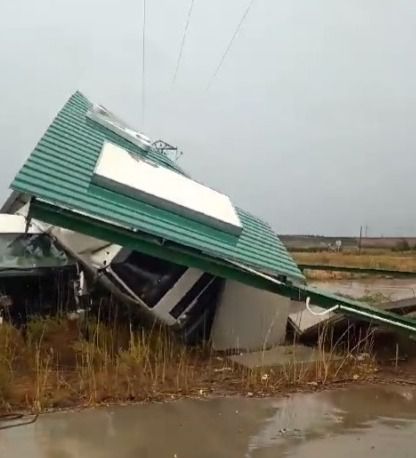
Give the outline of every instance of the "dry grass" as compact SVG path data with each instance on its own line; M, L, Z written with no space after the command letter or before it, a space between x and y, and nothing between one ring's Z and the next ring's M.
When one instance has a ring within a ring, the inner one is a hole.
M293 252L292 255L299 264L312 264L329 265L364 268L378 268L383 269L416 272L416 252L412 252L372 251L368 251L361 254L355 252L351 253L347 252L338 253L332 252L319 252L315 253L303 252Z
M363 274L359 274L347 272L343 272L324 270L316 270L306 269L305 274L308 280L324 281L341 280L357 280L361 279L368 278L368 275Z
M93 405L110 402L125 402L168 399L183 396L205 395L211 393L274 394L288 387L304 386L308 384L325 384L341 379L365 376L374 370L374 361L369 357L364 360L357 358L360 353L371 354L363 345L350 349L328 338L328 332L322 332L318 348L319 356L314 364L300 365L295 359L283 367L251 370L234 365L224 355L215 355L207 348L191 348L183 346L166 328L156 327L147 331L124 324L106 324L98 319L81 323L59 318L32 320L22 331L7 324L0 325L0 410L5 411L22 408L39 411L51 408ZM343 353L341 358L333 359L332 355L339 352Z

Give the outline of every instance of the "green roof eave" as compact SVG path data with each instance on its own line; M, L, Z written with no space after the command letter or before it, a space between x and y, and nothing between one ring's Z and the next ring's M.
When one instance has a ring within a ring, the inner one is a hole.
M71 211L37 199L33 199L30 206L29 217L54 225L85 234L99 239L108 241L153 256L183 265L200 269L211 274L223 278L237 281L261 289L276 292L276 284L281 282L273 277L258 275L253 269L246 269L224 259L215 258L204 253L156 237L145 233L114 225L109 222L95 219L83 214ZM273 278L276 282L270 282L268 278Z
M333 313L338 313L368 322L377 324L387 326L399 331L411 334L416 334L416 320L395 314L370 305L334 294L306 285L276 285L282 295L289 297L293 300L301 302L305 302L309 296L311 303L326 309L332 309Z

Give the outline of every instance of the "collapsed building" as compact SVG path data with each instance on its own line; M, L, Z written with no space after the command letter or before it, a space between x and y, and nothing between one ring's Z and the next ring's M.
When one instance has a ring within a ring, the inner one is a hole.
M215 350L243 349L254 350L281 344L285 339L287 322L290 313L294 322L299 313L314 314L309 303L320 307L317 317L327 309L332 313L340 313L397 328L410 333L416 331L416 321L308 287L302 272L272 229L267 223L233 204L229 197L194 180L160 148L101 105L95 105L78 91L68 101L53 121L12 183L12 193L3 206L2 212L21 219L25 228L36 227L36 231L45 234L79 265L75 290L81 295L91 280L131 304L142 317L156 320L172 328L190 343L209 338Z

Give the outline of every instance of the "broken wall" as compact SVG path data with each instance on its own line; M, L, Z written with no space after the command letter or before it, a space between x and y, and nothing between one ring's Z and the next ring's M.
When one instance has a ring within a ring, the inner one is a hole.
M234 349L251 351L266 348L283 343L285 339L287 321L290 303L290 299L269 292L244 285L234 281L226 281L223 293L220 299L214 320L211 335L212 345L214 350L222 351Z

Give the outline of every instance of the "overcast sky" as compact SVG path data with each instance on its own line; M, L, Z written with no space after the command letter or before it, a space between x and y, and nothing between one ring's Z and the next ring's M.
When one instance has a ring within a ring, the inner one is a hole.
M0 0L0 199L6 198L11 180L66 99L78 89L95 102L102 103L154 139L161 138L180 147L185 152L179 163L197 179L230 195L233 201L267 220L280 233L358 234L360 225L368 225L369 235L416 235L416 61L416 1L407 0L256 0L221 70L208 91L207 84L250 0L196 0L176 84L172 87L173 76L190 0L147 0L145 119L141 118L142 0Z

